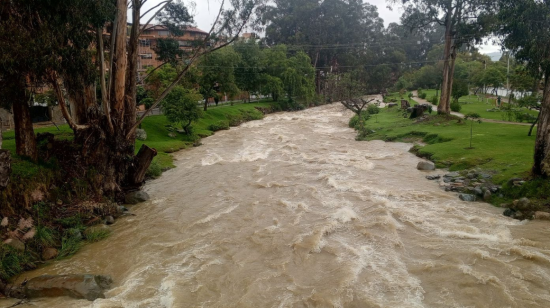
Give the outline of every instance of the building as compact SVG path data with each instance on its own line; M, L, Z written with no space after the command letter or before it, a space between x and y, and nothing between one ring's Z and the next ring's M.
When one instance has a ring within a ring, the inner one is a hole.
M139 38L138 55L138 72L142 73L146 71L150 68L159 66L163 63L157 59L157 55L154 49L156 46L159 39L164 39L171 38L179 42L180 49L191 51L194 45L194 42L202 40L207 37L208 33L197 28L188 26L185 30L183 36L174 36L164 25L150 25L143 31Z

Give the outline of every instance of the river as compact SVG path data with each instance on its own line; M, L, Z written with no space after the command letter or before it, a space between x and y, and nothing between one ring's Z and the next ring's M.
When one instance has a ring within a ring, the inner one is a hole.
M115 282L106 299L89 302L64 298L35 300L20 307L393 307L550 307L550 224L541 221L521 222L502 216L502 210L483 203L460 202L456 194L442 191L436 182L425 180L426 172L415 170L419 158L409 153L410 143L356 142L354 131L346 126L351 114L338 103L294 113L280 113L221 132L203 140L203 146L175 153L177 168L166 172L159 179L149 182L144 188L152 197L151 201L131 208L136 215L118 220L113 226L113 233L108 239L85 247L73 257L26 274L30 276L45 274L91 273L111 275Z

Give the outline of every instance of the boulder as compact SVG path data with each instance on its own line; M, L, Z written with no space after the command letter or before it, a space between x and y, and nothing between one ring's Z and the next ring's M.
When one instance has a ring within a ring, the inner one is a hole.
M529 199L524 197L518 200L514 201L514 205L516 209L521 210L526 210L530 208L530 201Z
M42 252L42 259L46 261L49 260L56 258L58 255L58 250L50 247L51 248L45 248Z
M174 138L178 135L177 134L173 132L169 132L171 133L168 133L168 136L172 138Z
M516 182L522 181L524 179L518 178L510 178L512 179L508 180L507 184L509 187L514 186Z
M480 187L475 187L474 190L475 195L479 196L483 196L483 192Z
M476 196L471 194L460 194L459 196L460 200L468 202L472 202L476 201Z
M135 134L136 132L136 139L144 141L147 139L147 134L145 130L143 129L136 129Z
M136 192L131 192L125 195L125 203L128 204L137 204L143 202L144 202L150 199L149 195L145 192L141 191L134 191Z
M105 220L105 224L108 225L110 225L114 224L115 220L113 216L107 216Z
M513 217L513 215L514 215L516 211L513 209L510 208L506 209L503 213L503 215L509 217Z
M84 274L80 275L58 275L60 276L47 275L36 277L29 280L24 287L24 294L29 298L50 297L67 296L79 299L85 299L92 301L98 298L105 298L104 292L109 288L112 282L111 278L107 276Z
M483 195L483 200L487 202L490 201L490 200L492 196L491 192L488 190L487 189Z
M390 103L386 106L389 108L395 107L399 105L395 103Z
M550 220L550 213L546 212L538 211L534 214L533 218L539 220Z
M4 217L1 221L0 223L0 227L4 227L8 226L9 220L8 222L8 217Z
M419 170L435 170L435 164L433 162L427 161L422 161L418 163L417 168Z
M439 175L435 175L437 176L426 176L426 179L431 180L437 180L441 178L441 176Z
M454 177L458 177L461 175L457 172L452 172L444 175L446 176L444 177L452 177L450 178Z
M6 245L10 246L15 249L17 250L24 251L25 249L25 244L20 240L16 238L9 238L2 242Z

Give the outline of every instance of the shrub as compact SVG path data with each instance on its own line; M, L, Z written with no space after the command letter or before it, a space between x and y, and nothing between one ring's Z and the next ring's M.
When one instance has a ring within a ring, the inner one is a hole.
M419 93L419 98L424 99L426 99L427 95L426 93Z
M156 158L151 162L151 163L146 173L147 178L148 177L155 178L159 177L162 173L162 169L160 164Z
M378 114L380 112L380 108L378 106L374 105L368 105L367 109L367 113L371 115L376 114Z
M239 126L240 124L244 122L244 120L241 114L228 114L227 117L229 122L229 126L233 127L235 126Z
M457 101L453 101L450 105L451 110L454 112L460 112L461 108L461 106L459 102Z
M354 128L356 130L360 130L361 124L358 116L356 113L350 120L348 124L350 128ZM362 115L363 120L366 121L369 119L370 119L370 114L366 113L368 112L363 112Z
M15 249L7 245L0 245L0 279L8 279L18 274L24 270L26 264L30 262L30 256L26 253Z
M211 124L208 127L208 129L215 132L216 131L225 130L229 129L229 122L227 121L218 121L218 122Z
M438 97L434 95L434 97L433 95L430 101L432 104L437 106L439 102L439 101Z

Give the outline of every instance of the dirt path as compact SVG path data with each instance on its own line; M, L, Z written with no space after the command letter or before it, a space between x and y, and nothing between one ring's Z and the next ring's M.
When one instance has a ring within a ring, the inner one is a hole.
M510 122L506 121L496 120L492 119L488 119L482 118L481 120L484 122L492 123L505 124L515 125L526 126L531 126L531 124L527 123ZM437 106L432 104L428 101L419 97L417 91L413 91L414 99L414 100L420 104L426 104L431 105L436 111L437 107ZM465 115L464 114L456 112L451 112L451 114L457 116L464 119Z

